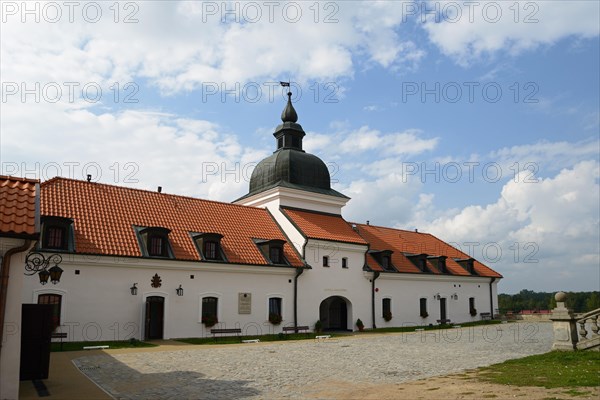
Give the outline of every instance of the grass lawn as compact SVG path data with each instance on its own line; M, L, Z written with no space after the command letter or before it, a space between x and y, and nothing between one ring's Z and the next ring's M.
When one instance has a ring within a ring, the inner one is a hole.
M294 340L315 339L315 336L320 335L330 335L331 337L342 336L338 333L335 334L326 332L317 334L313 333L307 333L309 334L301 333L260 335L261 336L242 336L241 340L251 340L258 339L262 342L268 342L290 340ZM225 344L240 343L240 337L228 335L230 336L219 336L216 340L212 337L196 338L184 338L172 339L190 344L200 345L209 344Z
M456 325L460 325L462 327L467 327L485 325L490 325L499 324L503 321L495 320L484 320L480 321L470 322L453 324L437 325L410 326L398 327L391 327L371 329L365 329L362 333L379 333L402 332L412 332L416 329L432 330L443 329L447 329L451 328Z
M134 341L97 341L75 342L63 342L62 347L62 351L78 351L83 350L83 346L101 346L105 345L109 346L109 349L131 348L150 347L157 347L157 345L136 340ZM61 342L52 342L51 347L51 352L61 352Z
M479 378L488 382L519 386L539 386L547 388L567 388L600 386L600 352L592 351L580 351L568 352L555 351L544 354L529 356L524 358L511 360L479 369Z

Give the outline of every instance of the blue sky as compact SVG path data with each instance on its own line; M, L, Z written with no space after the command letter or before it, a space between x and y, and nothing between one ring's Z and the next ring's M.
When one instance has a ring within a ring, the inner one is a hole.
M343 213L348 220L426 231L452 243L506 276L499 291L512 293L524 288L536 290L598 290L600 286L599 181L599 5L591 1L480 2L470 13L468 2L273 2L203 2L197 1L77 2L72 10L60 2L29 2L25 11L21 2L2 2L0 70L2 84L0 153L2 173L46 179L58 175L80 179L90 172L97 181L153 190L160 185L166 192L230 202L247 192L249 174L254 164L275 150L272 134L285 103L284 91L274 83L291 79L300 122L306 131L305 148L329 163L336 188L352 198Z

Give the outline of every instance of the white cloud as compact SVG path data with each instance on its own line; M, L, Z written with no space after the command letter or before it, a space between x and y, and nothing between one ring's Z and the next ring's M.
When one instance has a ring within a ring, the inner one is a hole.
M441 13L440 19L437 24L433 15L427 15L428 21L423 26L432 42L445 54L453 58L459 63L465 65L486 56L493 56L500 51L515 55L542 45L551 45L564 38L571 36L586 38L595 37L599 34L598 17L600 12L599 3L595 1L560 1L512 2L482 1L473 6L471 20L469 7L459 2L459 14L450 13L457 7L450 7L444 2L428 2L427 10L434 10L436 6Z
M133 10L121 10L120 22L114 23L114 10L108 7L113 3L102 3L102 19L97 23L86 22L79 13L75 13L74 22L70 23L66 14L58 23L34 22L32 18L22 24L20 14L8 16L3 24L1 58L12 61L2 63L3 80L21 82L97 82L107 87L113 82L125 82L146 79L167 94L196 89L207 83L225 83L229 89L237 82L262 82L290 78L301 83L310 80L328 80L352 77L360 58L353 58L358 54L366 54L369 61L387 68L406 61L412 65L420 60L422 53L411 41L403 40L395 31L401 22L400 8L387 2L369 3L289 3L302 6L301 16L296 22L293 11L295 7L287 8L286 3L278 3L273 10L262 3L252 3L259 6L259 17L243 2L209 2L210 6L202 2L147 1L138 3L134 15L138 23L123 23L122 19ZM236 6L239 19L257 21L241 23L221 23L225 11Z
M48 179L56 175L80 179L91 173L96 181L153 190L158 186L162 186L165 192L226 201L230 201L246 193L249 179L254 163L267 156L266 151L240 145L236 136L223 130L220 126L210 121L176 117L168 114L139 111L95 114L85 109L57 111L55 107L45 104L3 106L2 135L3 160L1 172L21 176ZM61 146L39 146L35 143L48 143L48 139ZM27 118L35 114L35 119Z
M474 205L458 210L448 210L445 215L433 217L426 211L431 209L431 196L423 197L415 215L419 220L414 220L412 224L445 240L461 245L463 250L468 250L470 242L477 242L471 248L474 252L473 256L504 274L508 285L513 291L518 290L521 278L529 288L551 290L581 288L582 282L587 282L587 289L596 291L599 278L600 244L599 222L600 188L598 182L600 175L600 164L596 161L589 160L579 162L571 168L561 170L556 176L542 179L537 183L525 183L523 179L512 180L505 184L497 202L483 206ZM496 253L500 249L502 257L497 259Z
M334 158L340 154L357 154L376 150L379 155L389 156L406 155L413 155L418 154L435 149L439 141L438 137L427 139L421 137L423 133L419 130L411 129L401 132L383 133L377 129L373 129L366 125L350 131L346 125L337 125L333 127L337 131L331 134L314 133L309 132L304 142L304 147L307 151L311 152L319 150L320 153L325 153L327 159Z

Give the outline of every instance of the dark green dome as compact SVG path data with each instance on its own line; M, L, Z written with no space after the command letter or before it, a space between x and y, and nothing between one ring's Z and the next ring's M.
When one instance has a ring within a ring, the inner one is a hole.
M261 161L254 170L251 176L249 192L254 193L279 185L287 186L286 183L311 188L325 190L330 190L330 175L327 167L321 159L315 156L296 149L280 149L270 156Z
M291 102L291 93L288 93L288 100L286 106L281 115L282 123L275 130L274 135L277 145L277 149L273 154L259 162L251 176L249 188L249 193L238 200L248 197L275 187L285 187L347 198L343 194L331 189L329 170L325 163L316 156L305 152L302 148L302 141L305 134L301 126L297 122L298 116Z

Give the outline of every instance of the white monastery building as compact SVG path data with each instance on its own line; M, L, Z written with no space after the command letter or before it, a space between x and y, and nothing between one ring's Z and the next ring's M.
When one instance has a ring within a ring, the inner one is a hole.
M360 318L366 328L469 322L494 314L497 303L497 284L501 275L471 257L430 234L350 222L342 217L342 208L351 199L331 188L328 169L323 161L303 150L302 142L305 134L289 98L274 134L278 149L257 165L251 177L249 193L231 204L163 193L57 177L39 184L39 235L34 252L62 255L62 277L58 283L42 285L37 277L23 276L21 262L10 275L22 283L21 302L53 304L53 320L57 331L66 332L68 341L180 338L211 336L210 328L240 328L243 335L278 333L285 327L309 326L311 330L319 319L324 330L357 330L356 321Z

